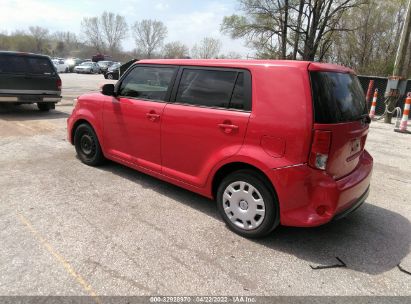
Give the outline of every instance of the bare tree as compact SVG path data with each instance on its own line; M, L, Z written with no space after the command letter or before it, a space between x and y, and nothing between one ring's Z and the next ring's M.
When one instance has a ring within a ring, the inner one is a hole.
M102 12L104 13L99 17L84 18L81 24L83 34L84 34L88 43L101 53L108 51L112 55L119 51L121 46L121 42L127 37L128 27L124 17L120 15L106 12Z
M220 40L209 37L205 37L199 44L195 44L193 48L191 53L194 58L208 59L217 57L221 49L221 42Z
M62 57L66 56L73 51L79 48L80 47L80 43L77 38L76 34L68 31L66 32L57 31L51 35L51 39L52 39L55 46L54 49L54 53L59 56L63 56Z
M35 51L38 52L43 52L44 50L44 45L48 37L49 32L48 29L43 28L39 26L30 26L29 28L29 32L33 38L35 42Z
M101 17L100 21L101 25L102 35L106 43L109 52L113 55L119 50L121 45L121 41L125 39L127 36L128 31L128 27L124 17L120 15L115 15L111 13L104 12Z
M137 49L141 50L145 58L152 58L154 52L162 46L163 42L167 35L167 28L161 21L151 20L143 20L140 22L136 22L132 28L135 41Z
M245 14L228 16L224 18L221 30L234 38L247 38L248 44L257 49L259 57L272 58L284 58L311 60L323 58L328 51L331 45L333 34L337 32L349 30L353 28L341 27L341 19L345 12L360 6L369 0L239 0L241 11Z
M99 52L102 53L105 51L105 44L103 40L102 32L100 24L99 19L98 17L91 17L89 18L85 17L82 22L81 25L82 31L85 36L86 41Z
M185 58L189 56L189 50L187 46L182 43L178 41L173 41L175 42L171 42L164 45L162 53L164 58L176 59L179 58Z

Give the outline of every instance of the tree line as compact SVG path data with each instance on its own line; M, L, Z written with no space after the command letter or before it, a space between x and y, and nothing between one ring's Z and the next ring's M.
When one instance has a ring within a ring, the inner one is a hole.
M394 63L397 47L404 22L407 0L237 0L237 13L223 18L220 31L234 39L243 39L248 47L255 52L255 59L281 59L323 61L336 63L351 67L361 74L386 76L391 73ZM168 30L164 22L148 19L135 22L129 25L122 15L105 12L102 15L83 19L81 23L81 36L67 31L51 33L46 29L38 26L33 26L24 31L16 31L8 35L0 32L0 49L26 51L43 53L59 57L73 56L85 58L98 52L110 55L119 60L125 60L129 58L241 58L237 52L221 53L222 45L220 40L210 37L204 37L191 48L179 41L167 41ZM121 49L122 42L129 37L135 41L135 50L126 52ZM411 55L409 53L405 68L410 75L411 69Z
M138 21L129 26L123 16L116 14L105 12L100 16L83 18L81 25L81 36L71 32L58 32L50 33L48 29L33 25L26 30L19 30L9 34L0 32L0 50L13 50L27 52L41 53L57 57L66 57L71 56L75 57L88 58L97 53L106 54L120 60L126 60L132 58L202 58L206 59L213 58L241 58L239 54L232 52L225 55L220 54L222 45L220 40L210 37L205 37L194 45L191 49L180 41L173 41L165 43L168 31L163 22L149 19ZM136 47L131 51L123 51L121 46L123 41L130 36L134 39Z

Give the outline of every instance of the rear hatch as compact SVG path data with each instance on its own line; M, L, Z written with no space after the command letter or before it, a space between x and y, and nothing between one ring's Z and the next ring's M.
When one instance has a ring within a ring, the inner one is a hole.
M0 94L21 95L27 94L34 95L60 95L61 91L61 81L51 61L48 57L28 54L4 53L0 53Z
M313 140L309 160L309 164L313 167L320 170L324 170L335 179L340 178L351 173L357 166L364 149L370 121L367 112L364 93L357 76L346 71L326 71L317 68L310 70L314 116L313 135Z

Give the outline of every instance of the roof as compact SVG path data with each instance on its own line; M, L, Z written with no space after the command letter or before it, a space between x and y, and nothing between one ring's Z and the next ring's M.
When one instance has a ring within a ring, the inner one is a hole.
M41 57L50 58L49 56L41 54L37 54L28 52L24 52L10 51L0 51L0 54L13 55L31 56Z
M354 73L354 71L348 68L339 65L306 61L290 60L250 60L228 59L145 59L137 62L136 64L153 64L176 65L204 66L225 67L240 67L244 68L261 67L273 67L277 66L301 68L304 69L317 70L335 71L349 73Z

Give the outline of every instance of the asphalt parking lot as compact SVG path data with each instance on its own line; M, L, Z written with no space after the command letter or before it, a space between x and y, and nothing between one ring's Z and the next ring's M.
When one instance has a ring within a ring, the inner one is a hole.
M398 265L411 272L410 244L411 240L411 135L399 134L392 131L393 127L379 122L372 122L367 147L374 158L375 163L370 196L362 207L348 218L321 227L308 229L280 227L269 237L259 240L245 239L229 231L219 216L214 202L189 192L114 163L98 168L86 167L76 157L74 149L66 140L66 120L72 109L72 99L84 92L95 90L105 81L102 75L62 74L64 102L49 113L39 112L35 106L1 107L0 115L0 295L266 295L411 295L411 276L399 270ZM336 264L335 256L344 261L348 267L314 270L309 266Z

